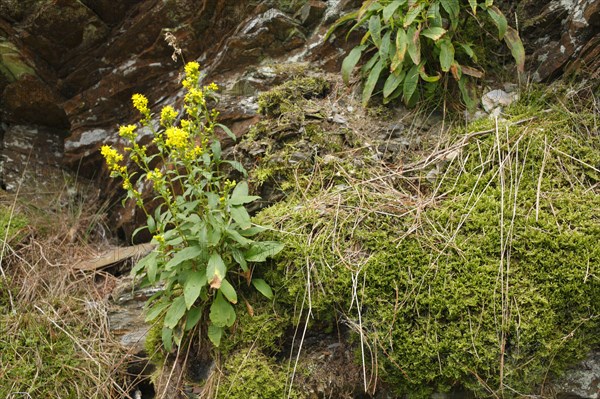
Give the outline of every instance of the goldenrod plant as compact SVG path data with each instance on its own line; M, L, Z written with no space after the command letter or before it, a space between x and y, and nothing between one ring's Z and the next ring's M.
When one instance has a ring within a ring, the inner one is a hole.
M182 84L186 91L182 116L171 105L162 108L157 129L153 123L147 97L135 93L132 98L133 105L141 115L140 125L125 125L120 127L119 134L128 144L123 154L113 147L103 146L101 151L105 158L112 177L121 177L128 198L132 198L147 215L146 227L153 236L156 249L140 261L132 270L132 275L141 276L144 284L162 286L161 290L147 301L146 322L162 321L162 338L165 349L171 350L173 343L180 345L186 333L194 328L208 311L209 316L208 337L218 347L225 329L232 326L237 318L234 306L238 301L236 281L252 285L267 298L272 298L272 290L264 280L253 277L251 262L262 262L282 249L282 244L274 241L256 241L251 238L263 230L260 226L253 225L245 206L260 197L250 196L247 181L236 182L227 179L223 167L227 165L246 176L246 172L240 162L222 159L221 145L214 129L220 128L235 140L235 135L225 126L217 123L218 112L207 104L207 100L214 98L218 87L213 83L202 87L199 63L191 62L185 66L185 78ZM153 149L138 143L140 128L151 130ZM144 186L151 187L155 196L148 202L141 193ZM160 204L150 213L149 202ZM131 161L130 166L124 163L126 154Z
M363 105L366 106L378 83L383 81L382 94L386 103L402 96L405 104L415 104L420 98L419 84L430 89L436 87L442 78L449 73L457 83L466 104L470 107L475 104L469 94L466 85L468 77L481 78L484 72L477 67L476 48L465 33L465 22L471 20L483 28L489 22L497 28L499 40L503 40L514 58L519 72L523 72L525 55L523 46L517 31L508 25L506 17L494 4L493 0L477 1L443 0L366 0L359 9L340 18L332 26L326 35L326 39L340 26L351 21L355 22L350 32L364 26L366 31L359 45L353 48L341 65L344 82L348 83L350 74L363 56L371 56L360 70L365 81L362 95Z

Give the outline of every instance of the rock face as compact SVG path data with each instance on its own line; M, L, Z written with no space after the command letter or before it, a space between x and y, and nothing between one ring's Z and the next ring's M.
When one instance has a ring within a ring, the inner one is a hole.
M155 111L165 104L181 104L179 76L184 61L199 60L210 79L216 81L223 90L219 109L223 120L239 136L257 120L255 94L270 87L272 76L257 72L256 65L280 62L293 56L293 61L305 61L338 70L344 52L339 50L339 45L347 45L343 39L335 43L323 43L322 38L326 29L324 22L339 16L342 11L361 3L356 0L298 2L297 10L286 9L279 1L181 0L122 1L117 3L101 0L60 0L28 1L0 0L0 118L7 126L33 124L49 127L59 132L60 141L64 138L63 164L86 178L101 178L101 184L113 196L118 189L114 182L109 182L98 149L102 144L115 144L118 124L133 121L136 117L130 105L131 95L138 92L147 95ZM124 227L123 236L130 235L135 220L128 209L116 217L117 225ZM176 55L164 38L167 32L172 35L180 53ZM13 178L0 170L0 179L8 186L17 186Z
M553 384L552 388L555 393L557 398L562 399L577 399L581 398L590 399L596 399L600 398L600 351L596 351L590 352L589 356L576 366L567 371L563 377L562 377Z
M565 70L569 72L580 71L599 79L600 63L600 2L596 0L526 0L518 3L517 12L518 18L521 24L521 32L529 59L529 65L535 80L547 80L558 76Z

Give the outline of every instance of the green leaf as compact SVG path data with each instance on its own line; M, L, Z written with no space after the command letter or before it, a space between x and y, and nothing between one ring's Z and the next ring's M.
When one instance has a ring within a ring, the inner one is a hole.
M503 39L507 31L508 24L506 18L502 12L495 6L491 6L486 10L494 23L498 29L498 37L501 41Z
M220 161L221 157L221 145L219 140L214 140L211 145L211 150L213 154L214 159L218 161Z
M150 284L154 284L156 281L158 269L158 263L156 258L154 258L154 261L150 260L148 262L146 266L147 277Z
M398 66L399 66L403 63L407 49L408 43L408 37L405 30L403 28L399 28L397 32L396 39L396 53L392 62L391 68L392 72L396 70Z
M239 231L240 234L245 237L251 237L259 233L263 232L267 230L266 228L261 226L255 225L253 227Z
M244 272L248 271L248 268L246 260L243 253L239 249L235 248L231 248L231 253L234 259L240 266Z
M152 251L138 262L135 266L131 271L131 275L134 276L140 273L143 269L147 267L149 263L156 263L157 259L158 253L154 251Z
M439 40L447 31L444 28L440 27L433 27L425 29L421 32L421 35L429 38L435 41Z
M225 279L223 279L221 283L221 286L219 290L223 293L223 294L231 303L236 304L238 300L236 292L234 287Z
M223 333L223 329L222 327L218 327L214 324L210 324L208 327L208 337L215 347L219 347L221 339Z
M409 102L415 91L418 83L419 77L419 65L414 65L408 72L405 78L404 82L403 91L403 95L405 103Z
M238 231L229 228L225 230L225 234L241 245L246 246L250 244L255 241L242 236Z
M190 309L196 300L199 296L202 289L207 283L207 278L206 273L203 269L202 271L193 271L188 275L183 287L185 301L187 309Z
M225 299L220 291L217 291L217 294L211 305L209 317L211 322L218 327L231 327L236 320L236 316L235 311L232 305Z
M241 173L245 177L247 176L247 172L243 165L239 161L229 160L227 160L223 161L228 164L235 170Z
M268 257L272 257L281 251L285 247L282 243L274 241L264 241L260 242L256 242L252 243L250 248L245 252L244 256L247 261L252 262L261 262L265 261Z
M439 73L434 76L430 76L426 74L424 63L422 63L419 68L419 71L420 77L423 81L431 83L437 82L442 77Z
M185 300L183 296L180 296L174 299L165 316L164 326L171 329L175 328L180 320L183 316L185 314L186 308Z
M440 0L441 5L448 14L449 15L452 29L455 29L457 26L459 21L458 20L460 11L459 0Z
M161 335L162 337L163 345L166 351L169 352L171 351L173 342L172 336L174 331L170 328L164 327L163 326Z
M420 30L419 32L413 25L407 30L408 40L408 48L407 46L408 53L411 59L415 65L420 64L421 56Z
M455 51L451 41L448 39L444 39L439 42L440 44L440 54L439 58L440 60L440 64L442 71L447 72L449 71L451 66L454 61L454 55Z
M469 4L474 15L476 15L477 11L477 5L478 7L477 0L469 0Z
M257 279L252 279L252 283L255 288L263 295L267 298L272 300L273 296L273 293L271 287L262 279L261 279L255 278Z
M385 82L383 90L383 95L385 99L390 96L402 82L407 72L403 70L401 71L397 69L389 75Z
M364 64L361 69L361 74L365 74L371 70L376 63L380 60L380 56L379 52L376 52L371 59Z
M365 83L362 95L362 106L366 107L376 85L382 70L384 66L382 58L375 65L371 71Z
M215 252L216 253L212 253L209 259L206 272L206 277L209 284L212 284L213 281L215 281L215 276L220 282L224 279L227 271L226 266L220 254Z
M153 306L147 311L145 319L145 322L151 322L163 313L162 312L171 304L168 302L159 302Z
M465 43L458 43L460 46L464 51L473 61L477 62L477 58L472 48L469 44Z
M359 60L362 54L362 52L366 46L362 45L363 46L358 46L352 49L350 53L343 59L341 71L343 80L345 84L349 84L349 78L352 71L355 67Z
M391 45L392 47L391 38L391 31L387 31L382 40L380 51L379 49L381 59L383 60L387 60L389 56L390 50Z
M395 0L389 4L384 8L382 13L384 22L387 24L390 19L393 15L396 10L401 6L405 4L407 0Z
M230 197L229 202L230 205L241 205L252 202L261 198L258 196L248 196L248 186L247 182L243 181L238 183L234 189Z
M333 23L333 24L328 30L323 40L323 41L327 41L335 29L336 29L343 24L348 22L354 19L358 16L358 11L357 11L345 15L341 17Z
M427 13L427 19L429 22L429 26L432 27L442 27L443 25L443 21L440 12L440 5L437 1L430 5L430 6Z
M525 52L523 44L519 36L517 31L511 27L508 27L504 39L505 42L511 51L511 53L516 62L517 66L517 70L520 72L524 72L525 56Z
M369 32L373 41L373 42L378 49L380 48L381 44L381 24L380 17L377 15L373 15L369 20Z
M238 183L237 183L231 195L232 198L234 198L248 195L249 191L248 183L246 181L242 181Z
M202 314L202 308L198 307L192 307L188 312L186 318L185 331L188 331L195 327L201 318Z
M244 206L230 206L230 212L231 216L238 224L242 229L246 229L251 227L251 220L249 215L247 211Z
M420 14L424 7L424 3L418 3L417 5L409 9L405 16L404 20L403 27L406 28L412 25L415 20Z
M214 125L220 128L234 141L238 140L237 139L237 138L233 132L226 126L222 124L218 123Z
M148 215L147 220L147 226L150 233L155 233L156 231L156 224L154 218L150 215Z
M193 259L201 257L206 257L206 248L203 246L197 245L192 246L181 249L177 252L175 254L171 260L169 260L165 266L165 270L170 270L174 267L187 260Z

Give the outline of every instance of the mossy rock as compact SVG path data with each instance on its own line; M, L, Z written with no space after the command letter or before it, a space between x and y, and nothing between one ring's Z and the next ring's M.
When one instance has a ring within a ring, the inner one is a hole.
M600 196L598 191L600 148L590 104L575 104L577 110L568 110L552 99L556 95L528 96L508 111L508 120L500 124L497 133L492 121L481 121L467 131L491 131L471 137L433 186L417 175L411 177L421 188L384 178L359 183L337 177L337 184L324 184L320 192L308 195L298 186L299 194L260 212L256 223L273 226L271 237L287 245L265 277L273 287L278 287L276 302L292 310L307 292L307 273L310 277L311 309L316 322L330 319L340 312L352 325L361 325L368 343L378 354L379 376L394 387L396 395L408 394L416 398L466 387L480 397L492 393L511 397L520 394L538 394L546 378L564 370L600 342L600 281L597 277L600 258ZM421 200L431 192L445 193L429 201ZM467 132L454 132L459 143Z
M301 99L306 99L322 97L326 95L330 87L329 82L321 76L308 76L306 77L297 77L282 84L269 91L259 94L258 99L259 111L264 114L274 116L280 115L285 112L294 107L301 107L304 103Z
M223 367L223 375L219 385L218 393L216 397L220 399L233 398L264 399L281 398L285 397L294 398L299 398L298 394L292 389L288 396L287 378L284 369L273 360L262 354L258 350L246 349L238 352L229 357L226 361Z

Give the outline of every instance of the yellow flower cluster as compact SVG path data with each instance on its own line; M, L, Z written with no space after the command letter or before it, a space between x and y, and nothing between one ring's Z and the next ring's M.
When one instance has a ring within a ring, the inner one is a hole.
M204 92L200 89L192 87L193 88L189 88L188 92L185 96L185 102L189 104L196 104L205 105L206 101L204 97Z
M136 137L136 133L135 132L136 126L134 125L125 125L119 127L119 135L124 138L130 141L131 142L135 141Z
M123 181L122 188L128 191L132 189L133 187L130 181L129 177L125 177Z
M147 174L147 179L154 182L161 180L163 176L162 172L157 168L156 167L153 171L149 171Z
M168 105L164 107L163 108L161 112L160 123L160 124L165 127L170 126L178 115L178 113L172 106Z
M195 62L188 62L185 67L185 74L186 76L182 84L185 88L189 89L196 86L198 82L200 75L200 67L199 63Z
M145 116L148 117L150 116L150 111L148 107L148 100L144 95L135 93L132 97L132 101L134 108L135 108L141 113Z
M218 91L218 86L213 82L206 86L204 86L204 90L207 91Z
M107 145L101 146L101 154L105 157L108 168L112 171L119 171L122 167L118 164L123 160L123 156L115 149Z
M191 149L186 151L185 156L186 160L194 160L200 158L204 153L204 149L199 146L195 146L195 147Z
M185 149L188 145L189 133L181 128L175 127L170 127L165 130L166 139L165 144L169 147L180 149Z

